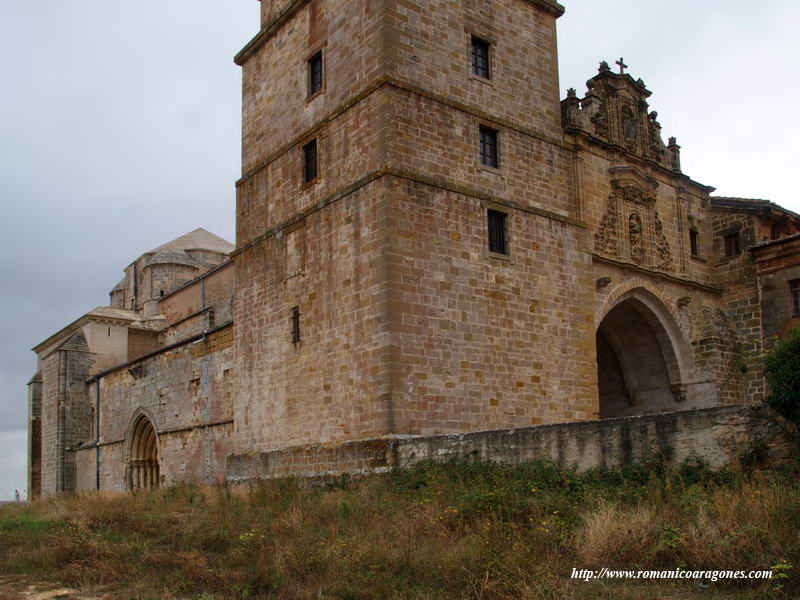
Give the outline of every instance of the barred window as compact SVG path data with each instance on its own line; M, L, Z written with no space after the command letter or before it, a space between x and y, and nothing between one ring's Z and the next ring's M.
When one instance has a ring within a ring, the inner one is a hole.
M490 69L490 44L486 41L474 36L472 38L472 65L473 73L478 76L484 78L489 79L491 74Z
M304 182L308 183L314 181L318 175L318 162L317 139L314 139L303 146L304 174Z
M480 128L480 154L481 164L487 166L495 168L499 168L498 144L498 131L482 126Z
M323 85L323 58L322 51L318 51L313 57L308 60L308 81L309 95L313 95L322 89Z
M732 257L740 255L740 243L739 232L735 233L724 236L724 241L725 257Z
M491 209L488 209L487 214L489 251L493 253L502 254L508 254L507 231L507 214L503 212Z
M696 257L699 256L699 231L693 228L689 230L690 238L691 255Z
M789 282L790 286L791 299L792 303L792 310L793 316L797 317L800 316L800 278Z
M292 341L295 344L301 341L300 320L300 308L296 306L291 309L291 319Z

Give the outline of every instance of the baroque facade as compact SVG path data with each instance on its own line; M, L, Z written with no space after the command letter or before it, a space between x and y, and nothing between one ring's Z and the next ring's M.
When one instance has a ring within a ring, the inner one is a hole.
M39 367L29 386L31 496L69 490L136 489L182 482L208 483L260 476L358 471L387 465L380 456L386 440L527 427L759 402L766 392L762 366L763 349L795 325L800 314L800 216L767 201L714 197L713 189L684 175L675 137L664 143L657 113L649 109L650 92L643 81L603 62L582 97L573 89L560 101L555 24L564 9L552 0L403 0L261 0L261 30L235 58L243 70L243 166L237 190L236 247L201 229L137 258L111 293L110 306L95 309L36 346Z

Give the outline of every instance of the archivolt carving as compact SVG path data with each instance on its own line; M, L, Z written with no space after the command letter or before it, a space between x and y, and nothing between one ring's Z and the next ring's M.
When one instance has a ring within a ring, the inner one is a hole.
M660 300L665 310L675 322L687 340L693 339L692 330L697 327L702 327L702 323L692 323L674 307L674 300L661 289L657 288L649 281L640 277L632 277L621 282L613 288L609 292L601 301L595 312L595 322L597 327L605 316L619 301L621 297L637 288L641 288Z
M655 318L660 322L669 339L668 347L674 350L674 365L676 369L670 373L671 384L676 385L681 385L692 378L692 350L689 342L690 338L685 330L685 323L676 319L676 312L669 297L665 297L649 282L641 278L632 278L621 283L610 291L608 295L595 313L595 328L599 327L608 312L618 304L629 298L637 299L650 309ZM676 400L681 401L680 394L682 390L674 387L673 392L676 396Z

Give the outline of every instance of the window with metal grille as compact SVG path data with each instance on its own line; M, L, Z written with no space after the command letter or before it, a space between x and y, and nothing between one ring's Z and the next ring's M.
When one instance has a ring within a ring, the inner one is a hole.
M490 44L486 41L472 35L472 65L473 73L478 76L484 78L489 79L491 74L490 69Z
M800 317L800 278L789 282L792 304L792 308L793 316Z
M292 343L297 343L301 341L300 320L300 312L299 307L296 306L291 309Z
M318 175L318 164L317 139L314 139L303 146L304 174L304 182L308 183L314 181Z
M694 229L690 229L689 234L690 234L690 238L691 256L699 256L699 234L698 230Z
M739 233L735 233L724 236L724 241L725 257L732 257L736 256L740 254L740 244Z
M490 167L499 168L498 147L498 131L482 126L480 128L480 154L481 164Z
M323 88L323 58L322 51L320 51L308 60L308 79L309 95L315 94Z
M488 231L489 251L493 253L502 254L508 254L507 231L507 214L496 210L488 209L487 213Z

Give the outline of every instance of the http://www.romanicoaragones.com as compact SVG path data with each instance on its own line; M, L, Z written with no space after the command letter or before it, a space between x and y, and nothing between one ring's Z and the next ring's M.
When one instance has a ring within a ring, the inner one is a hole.
M721 580L771 579L773 575L772 570L730 571L678 570L613 570L605 567L599 570L583 569L572 568L571 578L586 581L586 582L597 579L638 579L649 580L670 579L674 580L683 579L702 580L714 582Z

